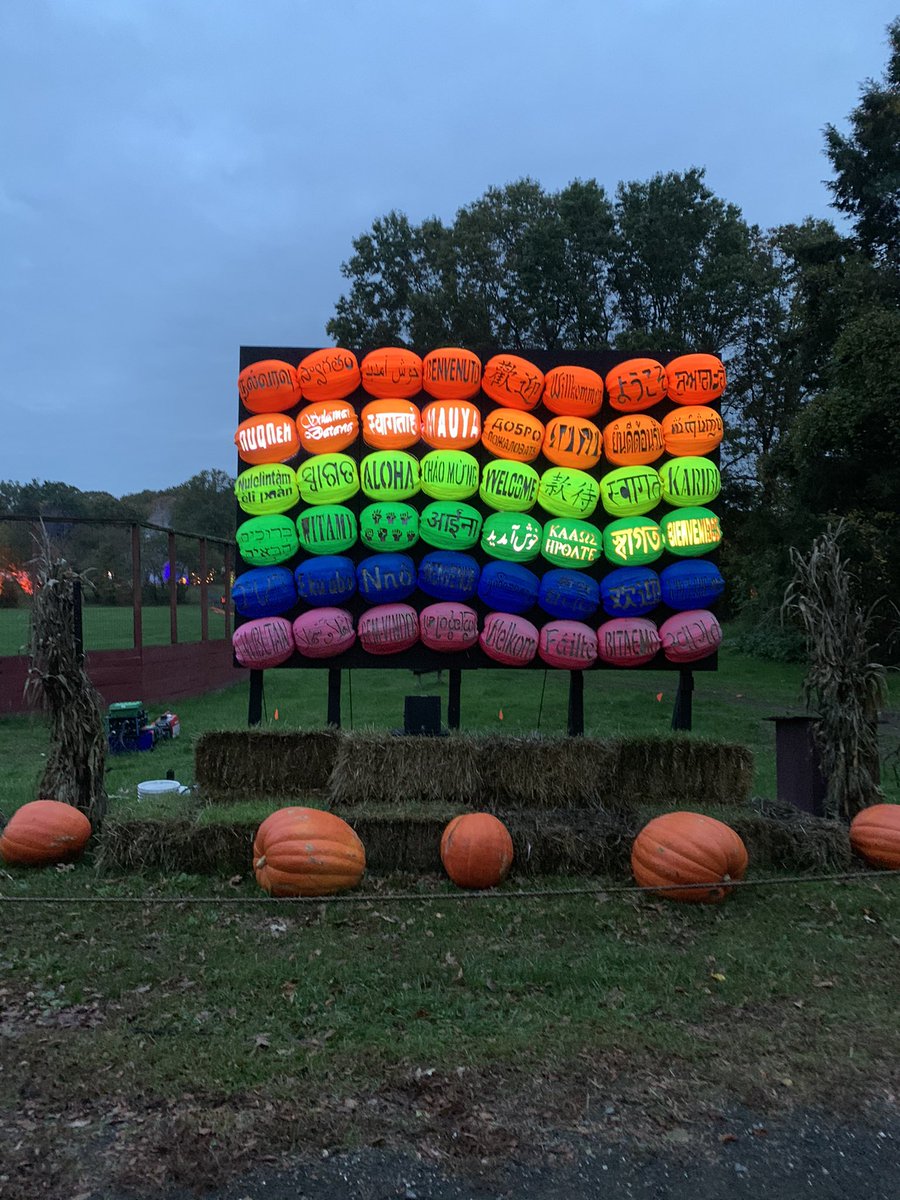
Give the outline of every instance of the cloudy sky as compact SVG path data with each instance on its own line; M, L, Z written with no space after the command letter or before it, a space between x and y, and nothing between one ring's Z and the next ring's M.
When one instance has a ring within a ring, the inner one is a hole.
M0 479L52 479L114 493L171 486L208 467L232 471L239 344L326 345L324 326L345 284L339 272L355 237L393 207L417 221L434 214L446 219L489 188L529 174L551 191L580 176L607 186L701 164L711 188L761 226L829 214L822 127L829 121L843 128L865 78L882 76L896 0L367 0L0 0Z

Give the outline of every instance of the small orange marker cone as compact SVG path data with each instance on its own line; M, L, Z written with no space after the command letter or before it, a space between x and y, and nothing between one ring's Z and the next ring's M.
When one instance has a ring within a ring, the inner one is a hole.
M274 720L277 721L279 720L279 712L277 706L274 711Z
M663 698L663 694L664 693L660 692L656 694L656 698L657 702L661 702Z
M502 708L499 711L498 716L501 721L504 719L504 716Z

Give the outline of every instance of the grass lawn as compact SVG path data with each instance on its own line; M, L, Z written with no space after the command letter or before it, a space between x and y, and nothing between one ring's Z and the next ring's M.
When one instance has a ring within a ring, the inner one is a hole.
M734 1104L762 1114L802 1103L857 1114L896 1095L900 1037L896 1018L900 936L900 878L874 875L865 881L747 888L719 907L689 906L614 892L521 900L513 877L495 899L459 902L445 879L368 876L359 903L294 905L263 900L248 869L234 877L101 875L87 862L50 871L0 870L0 1045L0 1193L6 1198L108 1196L129 1185L146 1197L163 1182L201 1187L290 1149L402 1143L438 1160L499 1160L583 1138L693 1141ZM696 676L695 733L750 745L756 756L756 791L774 796L774 727L763 718L798 706L801 669L752 659L725 648L719 673ZM193 782L192 738L205 730L239 728L246 724L247 687L177 703L185 734L151 752L110 758L107 782L113 815L183 813L184 799L151 806L136 801L137 782L166 775ZM585 714L590 735L661 734L669 730L676 675L594 671L585 677ZM495 671L463 675L463 727L521 732L537 729L544 674ZM404 694L446 692L446 677L417 680L406 672L360 671L344 681L344 723L381 729L401 726ZM6 813L35 795L48 733L39 717L0 719L0 746L6 771L0 808ZM320 728L325 714L327 671L266 674L266 724L286 728ZM568 678L549 671L539 723L545 733L564 732ZM204 822L257 816L257 803L204 810ZM881 739L886 755L897 745L897 689ZM885 790L896 800L900 790L888 763ZM392 901L391 890L417 893L416 900ZM579 881L546 879L541 884L573 888Z
M133 646L133 616L131 607L86 605L83 610L83 629L85 650L129 649ZM0 609L0 656L26 654L30 633L30 610L24 609ZM165 645L170 643L170 610L168 605L145 605L142 609L142 637L145 645ZM184 604L177 607L178 641L186 643L201 641L201 611L198 605ZM225 637L224 615L221 611L209 610L209 637L215 639Z

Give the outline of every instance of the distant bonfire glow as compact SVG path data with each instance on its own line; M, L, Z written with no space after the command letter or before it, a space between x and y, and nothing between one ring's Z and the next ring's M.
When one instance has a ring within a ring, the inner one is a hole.
M34 586L32 580L27 572L23 569L12 565L5 568L0 568L0 594L2 594L4 589L4 585L10 582L16 582L24 593L30 596L34 594Z

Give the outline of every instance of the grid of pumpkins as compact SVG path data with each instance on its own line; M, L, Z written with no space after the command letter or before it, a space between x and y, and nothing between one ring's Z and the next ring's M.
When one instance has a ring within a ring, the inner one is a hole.
M335 813L303 807L286 807L273 812L258 828L253 845L252 864L259 887L274 897L309 897L333 895L355 888L362 880L366 863L365 848L352 827ZM698 813L674 811L652 819L639 833L632 844L631 865L635 883L674 901L717 902L726 898L730 884L744 878L749 858L740 836L726 823ZM14 813L0 835L0 858L9 866L46 866L79 858L92 834L89 820L71 805L43 798L24 805ZM489 813L464 813L450 820L440 841L440 857L447 875L458 887L483 890L502 884L513 864L513 841L501 820ZM877 804L860 812L848 828L852 849L871 866L900 872L900 804Z
M562 364L545 372L517 355L497 354L484 363L469 349L442 346L421 357L409 350L388 346L358 358L347 348L317 349L298 364L269 359L252 363L238 377L242 416L234 438L242 464L235 490L244 518L237 529L238 550L247 568L234 583L233 598L241 621L233 636L236 660L245 667L267 669L298 655L301 661L333 659L356 645L369 655L396 655L418 644L447 653L479 649L492 661L512 667L536 663L576 671L598 664L636 668L663 654L675 664L709 657L721 642L721 628L710 610L725 586L717 565L702 556L715 552L723 536L718 517L708 506L720 491L719 468L709 457L723 439L722 417L714 406L727 385L722 361L710 354L688 354L664 363L646 357L623 361L603 376L588 367ZM658 624L649 615L662 606L672 613ZM658 573L651 566L665 554L673 560Z

